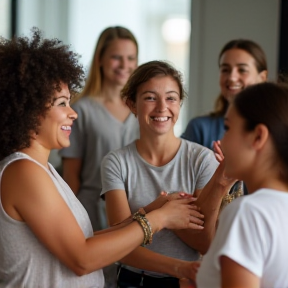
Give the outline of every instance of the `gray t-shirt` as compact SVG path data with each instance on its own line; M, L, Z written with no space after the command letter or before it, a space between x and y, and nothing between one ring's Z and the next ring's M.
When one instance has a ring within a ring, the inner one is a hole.
M132 112L123 123L117 119L98 101L93 97L83 97L71 107L78 113L78 118L74 122L70 139L71 144L68 148L61 149L59 153L61 157L72 158L82 158L81 181L78 195L77 196L87 210L91 220L94 230L104 229L100 224L101 215L97 215L98 211L97 202L99 200L101 189L101 179L100 168L103 157L109 152L124 147L139 137L139 124Z
M211 178L218 165L218 164L212 151L198 144L182 139L180 147L176 155L170 162L163 166L157 167L149 164L138 154L135 142L121 149L109 153L103 160L101 168L102 180L102 190L101 195L108 191L118 189L126 191L129 204L132 213L136 212L139 208L148 204L157 198L162 190L169 192L169 193L183 191L187 193L193 194L196 189L202 189ZM153 236L153 243L146 247L153 251L175 258L191 261L198 260L199 253L187 245L170 230L164 229Z
M74 272L69 269L52 254L46 248L38 239L26 224L26 223L12 219L4 210L0 199L0 288L22 288L20 287L34 288L38 287L45 288L81 288L85 287L104 288L104 277L101 269L84 276L79 277ZM92 226L86 211L64 180L60 177L54 168L49 164L50 171L39 163L27 155L23 153L16 152L7 157L0 162L0 188L3 171L9 164L20 159L27 159L34 162L43 168L49 175L53 181L59 192L72 212L83 232L86 238L93 236ZM15 181L17 181L17 175L15 175Z

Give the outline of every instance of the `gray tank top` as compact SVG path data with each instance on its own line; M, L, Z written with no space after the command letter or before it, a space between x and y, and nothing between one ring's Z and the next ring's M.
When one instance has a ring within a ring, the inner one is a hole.
M94 288L104 288L104 279L102 269L80 277L64 265L42 245L30 229L25 223L11 218L4 210L0 199L0 287L6 288L15 287L19 288L23 287L28 288L53 288L64 288L69 287L78 288ZM76 197L64 180L60 177L54 168L49 164L49 170L45 167L24 153L16 152L7 157L0 162L0 188L3 172L8 165L17 160L26 159L34 162L43 168L49 175L53 181L59 192L71 210L83 232L86 238L91 237L93 233L92 227L86 211ZM15 181L17 181L17 175L15 175Z

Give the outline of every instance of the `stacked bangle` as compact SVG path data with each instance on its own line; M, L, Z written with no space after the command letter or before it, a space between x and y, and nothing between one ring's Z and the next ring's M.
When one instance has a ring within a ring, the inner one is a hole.
M138 212L134 213L132 218L137 221L142 228L144 232L144 239L142 245L143 246L148 245L152 243L153 232L150 224L148 220L145 216L145 210L140 208Z
M242 181L238 181L235 186L235 188L231 194L228 194L223 197L221 207L222 207L230 203L235 199L243 195L243 183Z

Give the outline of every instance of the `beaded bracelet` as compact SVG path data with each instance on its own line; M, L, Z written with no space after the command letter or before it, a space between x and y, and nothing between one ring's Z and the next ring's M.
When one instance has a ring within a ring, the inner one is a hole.
M141 214L142 210L141 212L137 212L133 214L132 218L137 221L142 228L144 232L144 239L142 245L143 246L148 245L152 243L153 232L150 224L148 220L145 216L145 215ZM144 212L145 214L145 211Z
M226 205L230 203L235 199L243 195L243 183L244 182L240 181L236 184L236 186L234 190L231 194L228 194L223 197L221 205L221 208Z

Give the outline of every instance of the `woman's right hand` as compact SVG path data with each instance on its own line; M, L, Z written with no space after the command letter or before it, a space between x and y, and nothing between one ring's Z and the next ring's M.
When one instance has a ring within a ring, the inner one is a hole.
M204 224L204 215L201 214L196 206L192 204L194 201L194 199L189 198L187 199L181 199L170 201L165 204L160 208L148 214L147 215L149 222L149 214L157 214L155 221L157 226L160 224L159 230L164 228L171 229L186 229L188 228L197 230L201 230L205 227L201 226Z

